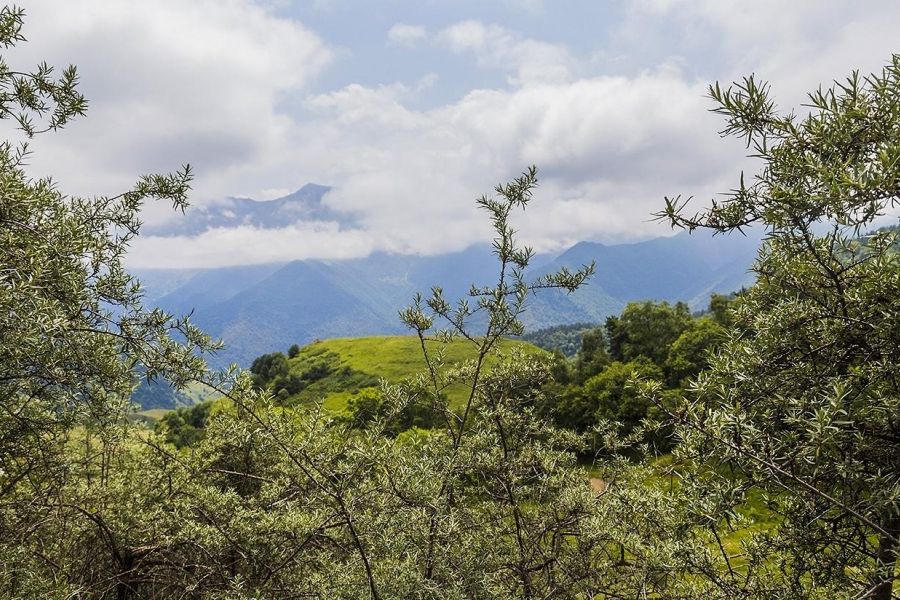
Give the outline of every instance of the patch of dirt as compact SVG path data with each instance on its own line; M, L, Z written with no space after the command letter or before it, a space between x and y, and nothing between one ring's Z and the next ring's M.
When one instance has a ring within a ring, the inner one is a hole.
M591 487L595 494L600 495L604 493L607 489L608 485L604 480L598 478L592 477L589 480Z

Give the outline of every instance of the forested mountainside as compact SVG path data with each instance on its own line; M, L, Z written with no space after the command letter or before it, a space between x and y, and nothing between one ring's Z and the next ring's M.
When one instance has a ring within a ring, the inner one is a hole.
M568 358L574 357L580 349L584 334L600 324L584 322L564 325L556 325L527 332L521 337L526 341L548 351L558 352Z
M437 256L404 256L379 253L363 259L336 261L306 260L280 265L248 266L189 271L138 271L137 276L145 283L147 303L179 315L193 311L194 321L210 334L222 338L227 346L212 360L220 366L235 362L246 367L255 356L296 343L303 344L323 338L404 333L397 314L417 291L425 293L439 284L451 298L466 295L471 284L485 285L496 276L495 259L487 246L475 246L461 252ZM759 237L735 235L713 238L706 232L684 233L633 244L613 245L583 242L554 257L547 257L528 272L533 278L565 266L573 269L594 260L598 274L582 288L571 294L554 290L535 298L523 319L529 331L560 324L601 321L621 311L628 302L637 300L686 301L692 309L704 307L711 293L729 293L753 282L748 270L756 254Z

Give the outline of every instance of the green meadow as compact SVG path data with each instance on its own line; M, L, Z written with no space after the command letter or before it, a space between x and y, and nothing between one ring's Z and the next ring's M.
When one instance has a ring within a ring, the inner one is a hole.
M350 397L367 388L378 387L383 379L388 383L397 383L404 379L427 371L427 366L419 339L414 336L375 336L355 338L340 338L317 341L302 348L298 355L288 360L291 375L303 377L309 382L303 390L288 397L291 403L322 401L327 409L338 413L343 412ZM442 353L444 366L459 365L477 357L477 349L471 341L459 338L447 343L428 341L426 347L432 358ZM500 345L501 352L517 351L529 355L543 354L546 352L529 343L517 340L503 340ZM460 405L466 399L467 389L464 385L452 385L447 392L452 405ZM488 367L496 363L497 358L492 356L488 358Z

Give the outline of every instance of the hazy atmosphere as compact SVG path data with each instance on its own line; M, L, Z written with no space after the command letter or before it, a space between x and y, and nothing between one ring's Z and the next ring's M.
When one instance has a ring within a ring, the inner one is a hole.
M327 210L268 226L234 223L176 237L140 236L127 260L134 267L191 267L270 263L294 259L363 257L374 251L431 254L460 250L490 233L474 207L473 198L535 163L542 182L533 207L517 221L525 239L540 251L559 251L578 241L628 242L670 233L667 227L648 218L669 194L695 195L703 201L732 187L741 168L748 166L740 140L720 141L721 120L708 112L707 84L717 80L726 83L753 72L770 81L780 106L799 107L806 91L857 69L867 73L884 65L900 28L900 4L893 2L799 2L575 1L508 0L495 2L390 1L370 4L338 0L252 2L248 0L123 2L66 0L23 2L29 16L23 32L29 41L9 51L8 61L78 64L82 90L89 100L88 114L55 135L35 138L29 174L51 175L64 194L113 194L126 190L138 175L191 164L196 174L189 213L237 196L265 201L288 195L309 182L332 187L322 201ZM153 203L142 212L148 227L181 217L163 203Z

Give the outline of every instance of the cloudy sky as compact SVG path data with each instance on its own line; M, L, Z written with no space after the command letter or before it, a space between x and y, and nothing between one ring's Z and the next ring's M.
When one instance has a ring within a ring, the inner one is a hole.
M82 195L119 193L145 172L174 170L187 161L197 173L191 202L200 207L234 196L271 200L313 182L335 187L324 199L330 208L352 215L360 227L343 231L332 223L286 223L282 229L262 231L247 227L209 231L195 238L145 238L133 246L132 266L211 266L295 259L361 256L373 251L440 253L487 239L487 224L474 208L474 198L536 163L542 183L532 208L517 221L524 240L547 252L583 239L622 243L668 233L648 218L666 195L681 193L707 199L730 188L747 165L740 142L718 138L719 123L704 92L711 81L727 82L753 72L770 81L781 108L799 107L806 91L855 70L876 71L899 49L900 4L894 0L853 1L595 0L308 0L52 0L25 0L27 42L4 55L17 68L42 59L59 66L76 63L90 105L88 117L33 142L32 175L52 175L63 192ZM167 206L146 209L148 223L176 217Z

